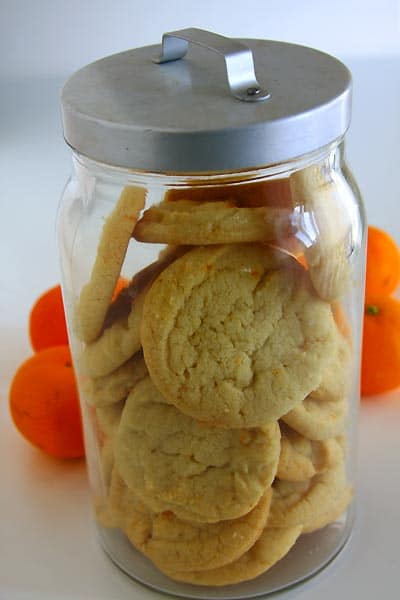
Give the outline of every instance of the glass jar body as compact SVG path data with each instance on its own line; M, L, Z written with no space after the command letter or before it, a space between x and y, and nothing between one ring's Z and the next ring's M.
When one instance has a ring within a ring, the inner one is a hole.
M106 552L127 573L150 587L185 597L204 597L206 585L208 598L247 598L275 591L311 576L329 562L343 546L351 531L357 413L359 400L359 368L365 261L365 221L361 199L344 160L343 142L339 142L289 163L246 172L183 176L142 173L108 167L75 154L73 173L61 201L58 229L64 301L81 402L88 469L97 527Z

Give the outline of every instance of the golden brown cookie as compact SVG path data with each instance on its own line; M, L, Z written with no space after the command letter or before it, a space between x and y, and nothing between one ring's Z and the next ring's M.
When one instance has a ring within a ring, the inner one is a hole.
M334 438L323 441L315 441L308 439L281 423L280 425L281 433L281 450L277 473L277 478L288 481L306 481L315 475L326 471L338 465L343 459L343 451L339 443Z
M147 373L147 368L141 353L137 353L127 361L110 374L85 381L85 397L88 403L99 408L108 406L112 404L117 403L125 399L131 390Z
M264 207L249 208L236 206L232 201L199 202L184 199L171 202L163 202L146 210L136 226L133 235L138 241L173 244L205 245L212 244L253 242L259 241L266 242L286 237L292 232L291 219L291 211L287 209Z
M281 416L281 420L302 435L311 440L326 440L337 436L341 434L345 431L347 425L348 403L346 399L342 398L338 400L325 400L315 398L311 393L303 402L296 406L285 415Z
M313 165L304 169L294 172L290 178L292 194L294 203L298 205L299 227L298 235L302 238L305 245L304 252L314 287L320 296L326 300L334 300L342 296L348 288L350 277L350 268L348 258L350 251L350 239L351 225L348 220L348 210L343 204L344 195L339 187L339 181L328 180L324 173L321 165Z
M351 345L349 341L342 335L338 328L336 337L337 341L335 349L323 374L321 383L316 390L311 393L312 397L317 400L332 401L338 401L349 396L350 389L352 378L353 362Z
M202 202L229 201L240 207L252 207L269 206L279 208L292 208L292 198L289 177L279 178L270 178L255 181L245 182L241 176L233 180L230 176L230 181L218 181L218 185L199 185L192 183L190 187L180 187L169 189L166 193L164 199L169 202L173 202L179 200L190 200L198 202Z
M125 400L123 400L106 406L96 407L96 416L100 429L106 436L110 438L114 436L119 425L123 409L125 404Z
M109 497L109 508L114 518L113 523L122 528L134 546L149 558L162 570L180 570L184 571L212 569L234 561L251 547L260 536L265 526L269 512L271 489L266 492L252 511L237 519L210 523L198 523L181 520L171 511L159 513L150 511L126 485L114 469Z
M203 571L175 572L163 571L172 579L198 585L219 586L234 584L252 579L260 575L268 570L286 555L295 543L302 531L302 525L286 528L265 528L257 542L244 554L236 560L224 566L214 569Z
M163 398L148 376L138 383L127 399L115 440L115 464L120 474L128 485L150 509L156 512L171 510L180 518L200 522L214 522L225 519L233 519L248 513L258 502L275 477L280 451L280 431L276 422L260 428L228 430L214 427L197 421L183 414Z
M169 245L160 251L157 260L151 263L136 273L131 279L128 285L122 288L115 299L111 304L107 312L104 323L104 330L110 327L116 322L127 318L131 312L132 304L138 295L149 286L154 279L173 261L187 252L191 247Z
M122 266L133 230L138 218L140 211L144 208L146 193L144 188L133 186L129 186L124 188L114 209L105 221L98 246L96 258L89 281L82 289L77 307L76 320L76 334L86 343L91 343L100 335L104 321Z
M98 463L94 468L99 471L97 477L97 483L94 487L97 491L93 498L93 502L96 519L98 523L105 527L116 527L115 519L109 508L108 496L110 487L112 474L114 467L114 455L112 439L104 435L97 455Z
M303 531L304 534L308 533L312 533L338 520L349 507L353 499L353 490L350 485L346 485L336 498L335 505L326 512L314 516L313 520L304 526Z
M336 329L336 345L323 375L322 380L318 388L309 394L307 398L282 417L282 421L310 440L327 440L343 433L347 425L348 403L347 399L350 391L352 363L351 347L348 340Z
M140 338L140 325L142 314L144 299L147 291L145 288L134 300L128 317L117 321L107 328L96 341L86 346L81 354L80 363L80 369L90 377L95 378L106 376L114 371L140 350L141 345Z
M94 378L105 376L114 371L133 356L141 348L140 335L140 324L144 299L148 287L164 268L180 256L188 251L187 247L181 246L177 247L168 247L163 251L158 260L136 273L127 287L121 291L117 298L110 306L105 317L104 324L105 329L100 337L94 342L85 347L81 356L81 370Z
M312 531L319 527L321 523L326 524L333 521L337 518L338 505L343 513L343 497L349 499L348 488L346 483L343 462L339 465L304 482L293 482L276 479L273 485L273 495L268 523L268 527L290 527L302 524L305 533Z
M111 480L111 476L114 465L114 457L113 442L112 437L106 437L103 442L100 453L101 461L101 473L104 486L105 490L109 488Z
M165 269L153 283L146 297L143 312L141 336L145 360L152 378L163 395L183 412L196 418L222 427L251 427L275 420L299 403L320 384L324 370L334 349L336 329L330 305L316 296L308 282L307 273L290 258L261 245L234 245L201 247L189 252Z

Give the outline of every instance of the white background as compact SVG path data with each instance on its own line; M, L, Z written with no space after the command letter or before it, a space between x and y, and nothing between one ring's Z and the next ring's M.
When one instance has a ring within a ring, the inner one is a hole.
M8 416L7 399L9 381L17 365L30 354L27 333L28 311L37 295L59 280L54 226L58 200L70 169L70 156L62 138L58 99L61 85L73 71L104 55L160 41L163 32L191 26L207 28L228 36L270 38L305 44L333 54L350 66L354 80L353 122L348 137L348 157L364 197L370 222L387 229L400 243L398 174L400 170L400 2L395 0L335 0L197 1L57 0L0 0L0 331L2 350L0 357L0 539L0 599L43 598L95 598L120 600L146 593L139 589L130 597L128 584L109 566L88 534L85 474L82 464L59 465L34 451L14 432ZM400 450L400 398L395 394L381 400L380 405L364 405L361 415L359 518L353 543L336 565L302 589L301 598L375 597L383 590L384 597L397 597L400 488L398 473ZM96 579L97 568L103 569L103 576Z
M285 40L316 47L339 57L392 55L400 52L399 28L400 24L399 2L395 0L338 0L331 2L320 0L229 0L205 0L201 2L190 0L150 0L146 1L128 0L105 1L101 0L3 0L0 4L2 15L2 31L1 42L8 58L0 68L4 74L23 76L29 73L35 76L49 76L69 73L100 57L134 47L158 43L163 32L193 26L210 29L227 36Z

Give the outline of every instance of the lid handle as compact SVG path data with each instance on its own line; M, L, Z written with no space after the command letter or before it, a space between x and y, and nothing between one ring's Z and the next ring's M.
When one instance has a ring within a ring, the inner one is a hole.
M153 59L154 63L160 64L180 59L186 55L190 43L195 44L216 52L224 57L229 87L232 95L242 101L252 102L264 100L270 97L270 93L261 87L256 78L252 50L240 42L205 30L194 28L189 28L181 30L162 34L162 52L160 56Z

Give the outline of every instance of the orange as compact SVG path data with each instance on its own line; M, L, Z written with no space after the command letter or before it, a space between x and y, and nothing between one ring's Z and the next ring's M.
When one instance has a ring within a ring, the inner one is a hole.
M32 346L35 352L53 346L68 344L68 337L64 309L60 285L57 285L47 291L37 299L30 313L29 324L29 333Z
M366 395L378 394L397 388L400 384L400 302L393 297L379 297L374 300L367 301L365 309L363 336L361 376L361 394Z
M368 232L367 255L366 280L366 298L390 295L398 287L400 280L400 251L395 241L385 232L373 226L368 226Z
M75 458L84 456L84 451L82 429L78 395L69 347L65 346L56 346L39 352L24 362L16 372L12 381L9 397L11 415L16 426L22 435L34 445L48 454L58 458Z

